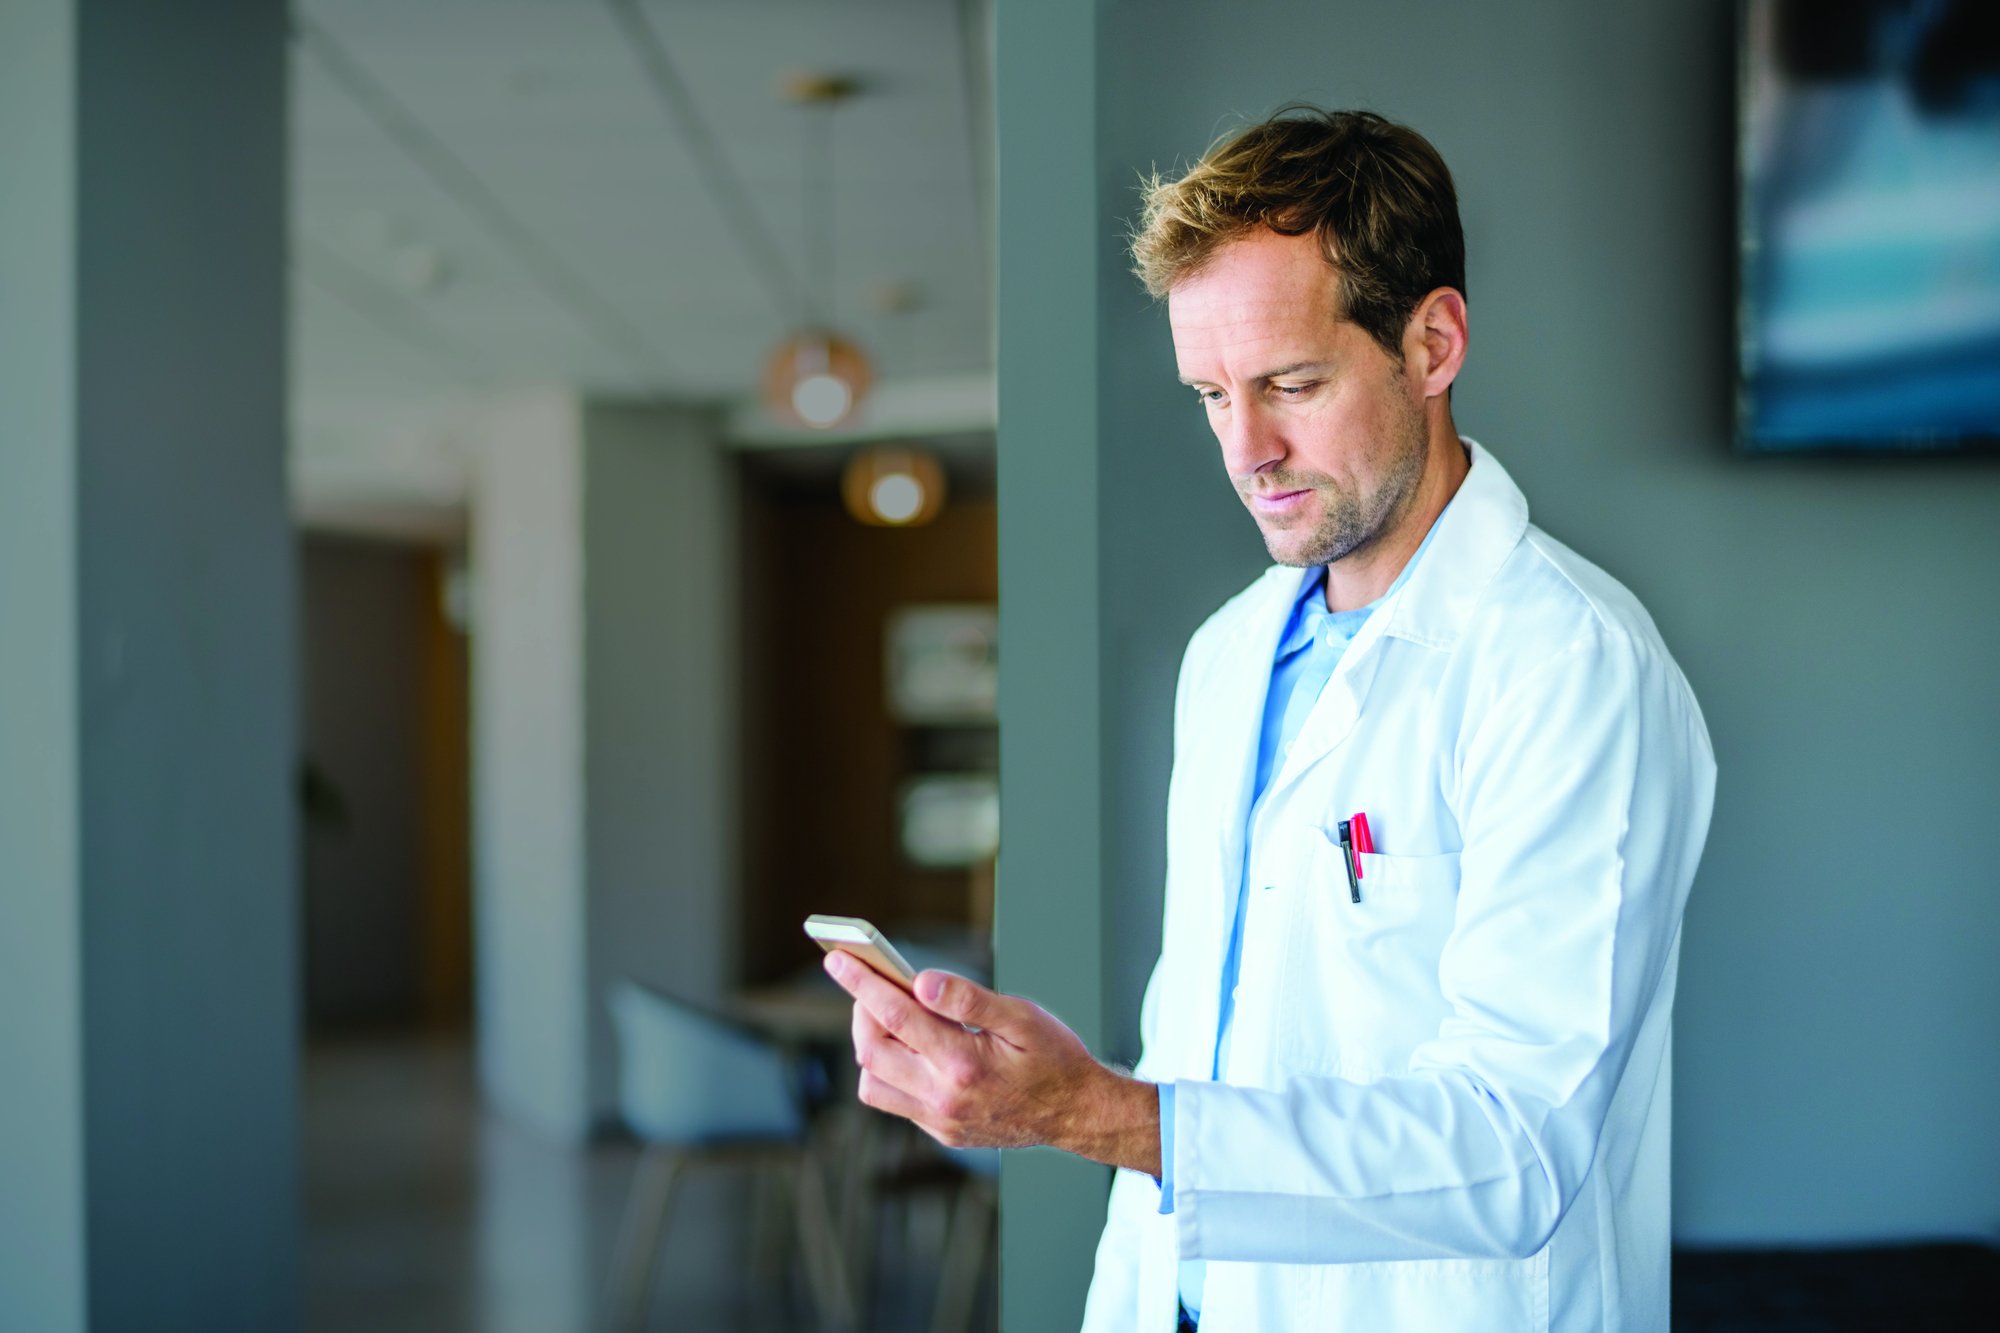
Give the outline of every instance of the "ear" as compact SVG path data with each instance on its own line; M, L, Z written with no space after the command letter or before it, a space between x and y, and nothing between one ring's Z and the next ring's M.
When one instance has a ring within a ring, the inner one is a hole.
M1405 361L1421 384L1421 390L1425 398L1441 397L1447 392L1463 365L1469 338L1464 297L1455 288L1441 287L1428 294L1418 305L1406 327L1404 338Z

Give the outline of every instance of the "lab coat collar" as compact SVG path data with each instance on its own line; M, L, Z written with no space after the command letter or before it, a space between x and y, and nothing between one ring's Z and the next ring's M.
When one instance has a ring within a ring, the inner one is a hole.
M1471 456L1470 470L1441 516L1431 547L1399 593L1384 608L1384 634L1445 651L1454 646L1490 583L1525 535L1529 518L1527 500L1495 458L1471 437L1459 436Z
M1425 555L1358 633L1269 785L1273 791L1286 785L1341 741L1353 725L1379 664L1373 647L1390 635L1442 651L1452 648L1484 592L1526 531L1529 511L1524 497L1495 459L1474 440L1460 436L1471 456L1471 469L1440 518ZM1276 648L1297 599L1321 571L1274 565L1264 574L1247 605L1241 651L1230 655L1215 697L1229 701L1216 714L1214 772L1231 799L1220 805L1220 870L1224 889L1219 930L1234 916L1234 894L1240 890L1245 822L1250 806L1259 728Z
M1471 469L1438 520L1421 557L1357 634L1309 714L1269 787L1275 792L1293 781L1344 740L1356 723L1381 661L1375 647L1392 636L1437 650L1450 651L1480 598L1525 531L1528 516L1525 499L1493 458L1474 442L1461 437L1472 456ZM1283 579L1280 586L1297 587L1293 579Z
M1372 619L1383 621L1380 633L1440 649L1452 648L1491 580L1525 535L1529 517L1526 498L1494 457L1474 439L1460 435L1472 461L1468 473L1439 519L1429 547L1402 587L1383 604ZM1277 640L1295 603L1322 574L1323 567L1272 566L1266 577L1269 591L1259 593L1259 606L1253 620L1261 629L1253 638ZM1365 626L1362 637L1374 641Z

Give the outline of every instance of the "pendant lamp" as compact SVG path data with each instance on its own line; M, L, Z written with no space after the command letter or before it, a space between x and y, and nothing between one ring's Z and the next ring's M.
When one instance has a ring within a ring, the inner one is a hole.
M834 109L860 90L856 80L834 75L799 75L786 82L786 97L807 111L810 128L801 180L810 268L803 278L801 295L804 308L799 325L772 351L764 366L763 395L767 409L778 419L807 429L828 430L853 422L873 382L873 372L868 357L858 344L833 330L830 317L834 298L831 119Z
M915 527L932 521L941 509L946 495L943 471L930 453L910 448L876 447L858 451L848 462L842 476L842 498L850 514L865 525L887 527Z

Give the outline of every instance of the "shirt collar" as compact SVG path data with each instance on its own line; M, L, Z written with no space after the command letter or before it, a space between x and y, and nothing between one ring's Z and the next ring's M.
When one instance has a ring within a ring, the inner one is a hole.
M1325 567L1319 566L1308 569L1298 586L1285 629L1278 645L1277 656L1280 660L1300 651L1311 643L1317 634L1320 625L1334 616L1326 607L1322 592L1325 582ZM1344 614L1364 619L1368 608Z

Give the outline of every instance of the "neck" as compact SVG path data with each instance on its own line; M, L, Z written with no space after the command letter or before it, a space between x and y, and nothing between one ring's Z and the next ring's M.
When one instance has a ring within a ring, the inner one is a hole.
M1458 436L1447 405L1438 399L1439 411L1431 416L1424 465L1417 484L1402 509L1383 532L1365 546L1328 565L1325 592L1327 608L1334 612L1358 609L1380 598L1395 582L1467 475L1470 464L1468 453Z

